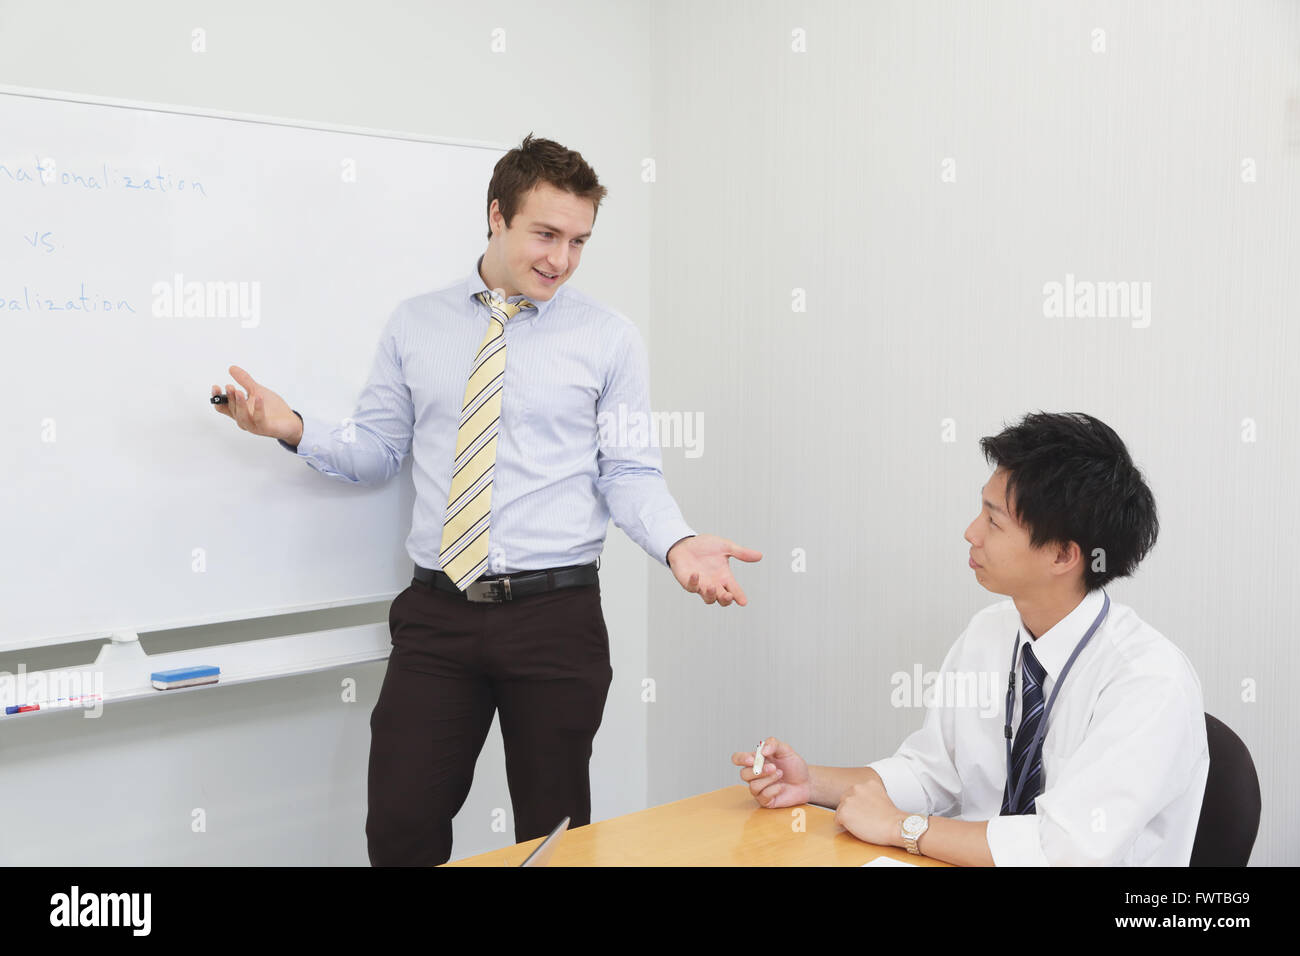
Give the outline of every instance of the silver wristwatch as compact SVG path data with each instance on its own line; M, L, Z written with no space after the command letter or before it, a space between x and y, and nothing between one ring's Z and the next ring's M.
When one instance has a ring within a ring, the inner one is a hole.
M906 849L913 854L920 855L917 843L920 838L929 828L928 816L913 814L905 818L902 824L902 834Z

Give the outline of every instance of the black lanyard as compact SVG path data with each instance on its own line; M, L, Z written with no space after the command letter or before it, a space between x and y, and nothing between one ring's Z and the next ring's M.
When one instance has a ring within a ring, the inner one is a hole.
M1050 697L1036 731L1022 771L1010 793L1009 807L1015 808L1021 791L1035 761L1033 757L1045 734L1048 716L1066 675L1077 657L1106 617L1110 604L1109 596L1103 590L1104 602L1101 611L1076 646L1055 683ZM1012 781L1012 740L1011 719L1014 700L1016 661L1020 644L1020 633L1018 629L1013 649L1006 704L1006 722L1004 730L1007 759L1007 781L1009 789Z

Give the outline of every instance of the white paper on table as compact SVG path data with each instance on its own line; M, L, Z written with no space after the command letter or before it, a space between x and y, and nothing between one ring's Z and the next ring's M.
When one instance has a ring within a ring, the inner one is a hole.
M874 866L897 866L910 867L917 866L917 864L898 860L888 856L882 855L861 865L865 867Z

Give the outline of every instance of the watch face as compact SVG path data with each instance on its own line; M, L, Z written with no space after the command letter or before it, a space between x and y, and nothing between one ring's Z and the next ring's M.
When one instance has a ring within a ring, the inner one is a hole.
M924 827L925 819L923 816L914 814L906 818L903 823L903 827L909 834L920 831Z

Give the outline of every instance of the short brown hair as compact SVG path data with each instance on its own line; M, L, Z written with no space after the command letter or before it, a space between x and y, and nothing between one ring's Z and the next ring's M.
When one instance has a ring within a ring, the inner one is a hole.
M487 194L488 240L492 237L490 212L493 199L497 200L507 228L527 193L542 181L593 202L593 218L608 190L600 184L595 172L578 152L568 149L556 142L542 138L535 139L530 131L519 147L509 151L496 163Z

